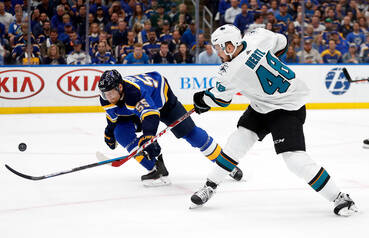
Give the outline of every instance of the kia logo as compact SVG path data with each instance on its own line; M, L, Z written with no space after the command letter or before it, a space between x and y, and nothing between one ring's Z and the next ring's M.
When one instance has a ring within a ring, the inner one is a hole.
M98 84L101 75L103 71L95 69L80 69L76 70L70 71L59 77L57 81L57 86L60 91L65 94L72 97L83 98L93 98L99 96L98 88Z
M0 98L15 100L28 98L36 95L43 90L45 84L43 79L38 75L32 72L25 70L8 70L0 72Z

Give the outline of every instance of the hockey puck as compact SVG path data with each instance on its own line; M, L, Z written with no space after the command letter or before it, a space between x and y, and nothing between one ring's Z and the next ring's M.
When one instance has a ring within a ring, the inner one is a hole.
M18 147L18 149L22 152L23 152L27 149L27 145L24 143L20 143Z

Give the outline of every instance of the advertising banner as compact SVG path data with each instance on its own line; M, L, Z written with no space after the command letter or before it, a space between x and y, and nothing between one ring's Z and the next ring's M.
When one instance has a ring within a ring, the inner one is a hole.
M193 94L198 91L214 86L215 82L214 78L219 66L213 65L142 65L138 66L116 65L107 65L101 66L90 65L86 66L64 66L0 67L0 113L56 112L73 112L100 111L99 102L98 82L102 73L108 69L116 69L124 76L156 71L166 77L172 89L183 104L191 106ZM347 68L353 80L369 78L369 65L288 65L295 71L297 76L307 83L311 91L308 108L369 108L369 82L365 81L354 83L350 83L341 70L343 66ZM229 108L234 110L246 108L249 102L247 98L241 95L235 95ZM247 80L247 74L244 79Z

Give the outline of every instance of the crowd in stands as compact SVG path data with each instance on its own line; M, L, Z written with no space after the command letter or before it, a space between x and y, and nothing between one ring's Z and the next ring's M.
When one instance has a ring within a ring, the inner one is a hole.
M89 0L89 9L87 10L85 0L31 0L30 17L27 12L27 0L0 0L0 65L9 64L88 64L182 64L190 63L213 64L222 63L209 42L209 36L203 34L201 29L196 43L196 26L193 15L189 9L191 5L179 0ZM304 0L304 14L300 0L206 0L200 1L214 13L216 25L233 24L238 27L243 34L260 27L286 35L289 43L288 51L281 57L285 63L325 63L329 64L346 63L369 63L369 3L365 0ZM31 47L27 50L28 40ZM197 50L200 56L195 57ZM29 32L29 17L31 31Z

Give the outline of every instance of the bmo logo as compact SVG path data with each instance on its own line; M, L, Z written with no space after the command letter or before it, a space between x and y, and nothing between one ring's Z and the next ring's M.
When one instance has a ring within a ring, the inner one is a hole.
M42 91L45 84L43 79L39 75L27 70L8 70L0 72L0 98L13 100L29 98L36 95Z
M98 87L98 83L103 72L103 71L95 69L80 69L76 70L70 71L59 77L57 81L57 86L60 91L65 94L72 97L83 98L89 98L98 97L99 95Z

